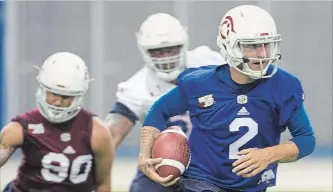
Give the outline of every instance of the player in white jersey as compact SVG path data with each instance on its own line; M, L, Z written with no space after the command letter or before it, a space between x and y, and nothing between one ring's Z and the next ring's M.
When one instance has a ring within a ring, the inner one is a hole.
M137 44L145 62L145 66L126 81L119 83L116 95L117 100L112 109L105 120L111 131L117 147L137 122L142 122L153 103L163 95L175 87L177 83L176 78L187 68L192 68L199 67L203 65L220 65L226 63L219 52L212 51L208 46L200 46L188 52L188 35L186 30L176 18L166 13L158 13L150 16L144 21L137 35ZM131 186L130 192L147 191L160 191L158 192L168 191L163 186L152 181L139 171ZM185 133L189 134L192 126L187 113L181 115L169 118L168 126L175 125L181 127Z

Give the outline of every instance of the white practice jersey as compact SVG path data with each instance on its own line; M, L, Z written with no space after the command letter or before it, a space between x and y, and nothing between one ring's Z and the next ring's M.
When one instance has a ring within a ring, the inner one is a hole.
M123 104L135 114L141 122L142 122L151 107L155 101L175 87L176 85L167 82L157 77L151 69L147 67L143 67L142 69L137 72L131 77L126 81L119 83L116 95L117 97L117 101ZM187 52L187 68L193 68L208 65L220 65L226 63L219 52L213 51L207 46L201 46ZM170 118L169 121L174 122L178 121L178 122L183 125L179 125L184 129L191 130L191 125L190 120L187 113L183 115L180 115Z

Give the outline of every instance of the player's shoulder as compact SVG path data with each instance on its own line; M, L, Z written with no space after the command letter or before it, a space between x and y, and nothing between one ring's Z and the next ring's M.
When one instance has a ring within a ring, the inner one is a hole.
M110 142L112 138L109 130L105 123L99 118L99 117L96 116L92 117L92 131L91 146L94 152L102 150L101 149L101 148Z
M204 46L199 46L187 52L187 66L188 68L197 67L208 65L219 65L227 63L220 53L211 49L210 47L206 46L202 45Z
M84 117L85 118L91 118L97 115L88 109L84 108L82 108L78 115L80 115Z
M12 146L14 146L18 147L23 144L24 140L23 127L19 122L9 122L8 124L3 127L0 131L0 138L2 138L2 142Z
M31 109L23 113L18 114L18 115L11 119L13 120L10 121L17 122L21 121L30 122L36 122L36 123L43 120L43 118L40 113L38 109L39 108L35 108Z
M204 55L208 55L221 56L221 54L219 52L212 50L209 46L203 45L196 47L194 49L187 51L190 53L194 53Z
M298 78L296 77L297 76L280 67L279 66L276 73L273 77L273 78L277 78L279 80L298 80Z
M147 83L147 79L149 75L151 75L148 68L144 67L137 72L127 80L118 84L117 88L116 95L119 101L124 102L133 102L133 100L139 100L145 98L148 93Z
M108 129L106 125L99 117L95 116L93 116L92 119L93 129L94 129L99 132L104 133L108 132Z
M277 85L282 85L280 86L276 86L279 87L290 90L297 88L301 86L301 83L298 77L295 75L279 67L277 70L277 71L273 77L269 79L273 82L271 83L273 83Z
M33 108L23 113L19 114L19 116L22 116L33 117L37 115L40 115L39 109L37 108Z
M291 99L296 99L296 102L301 103L304 99L304 92L300 81L297 76L281 68L279 68L275 74L271 78L267 79L266 83L262 85L268 89L266 93L269 97L273 97L274 100L278 103L282 104Z
M202 82L204 79L205 81L211 79L208 77L211 77L215 75L217 67L219 66L215 65L206 65L208 66L203 66L195 68L190 68L186 69L183 73L181 73L177 79L177 82L180 84L194 82L192 83L198 82Z
M121 88L128 89L132 89L140 85L145 83L145 79L148 74L149 76L148 69L145 67L143 67L129 78L125 81L121 82L118 84L118 89L119 87Z

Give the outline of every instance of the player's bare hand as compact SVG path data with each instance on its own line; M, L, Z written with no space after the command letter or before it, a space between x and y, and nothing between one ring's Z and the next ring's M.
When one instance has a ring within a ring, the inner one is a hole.
M139 161L139 166L142 172L152 180L166 187L170 186L176 183L179 179L180 178L173 179L173 175L170 175L166 177L162 177L156 172L155 165L161 162L162 160L162 158L158 158L152 159L148 158L144 158Z
M173 185L181 178L179 177L177 178L172 180L173 176L174 175L171 175L167 177L165 178L169 178L171 176L171 181L164 183L159 183L162 185L166 187L168 187Z
M232 164L234 168L231 170L239 176L246 177L252 177L256 175L262 171L268 166L270 162L270 158L272 157L272 153L269 150L265 149L252 148L248 149L245 149L239 152L238 153L239 156L242 156Z

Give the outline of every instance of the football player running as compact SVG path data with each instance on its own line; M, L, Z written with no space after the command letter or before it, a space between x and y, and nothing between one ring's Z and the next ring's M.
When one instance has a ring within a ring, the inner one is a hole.
M136 35L138 48L141 53L145 63L144 67L126 81L119 84L117 94L116 92L117 99L111 111L107 116L105 121L110 129L117 146L122 142L125 137L136 123L143 120L154 102L163 95L175 87L177 83L176 78L187 68L194 68L204 65L220 65L226 63L220 53L211 50L206 46L201 46L188 52L188 35L185 27L174 17L165 13L158 13L150 16L144 21ZM157 191L162 192L168 189L161 185L152 181L139 170L130 188L130 192L143 191ZM185 110L184 113L168 118L168 126L179 126L189 136L192 126L188 114ZM153 164L159 163L159 161L154 161Z
M4 165L16 149L21 148L23 155L16 179L7 185L4 190L6 192L31 192L35 191L70 192L106 192L111 191L111 168L114 157L115 147L110 133L104 122L82 107L83 98L89 86L91 80L85 62L78 56L68 52L60 52L52 55L46 59L37 76L38 87L35 95L36 99L37 107L12 119L13 120L1 130L0 139L0 167Z
M218 32L217 43L228 65L214 66L208 66L187 70L178 77L178 86L162 97L153 105L144 122L141 132L139 164L143 173L153 180L165 186L171 186L169 190L199 192L203 191L220 192L233 192L237 191L258 192L266 191L268 187L275 186L278 163L294 162L312 153L315 147L315 140L314 133L304 106L304 95L300 81L293 75L278 67L277 62L281 57L279 47L281 36L278 32L274 19L268 12L259 7L251 5L244 5L233 8L225 14L221 21ZM156 136L169 126L164 122L170 117L184 112L189 111L193 127L189 140L191 151L191 163L180 179L172 180L172 176L161 178L150 163L158 160L151 158L152 145ZM280 143L280 135L288 128L293 138L286 142Z

